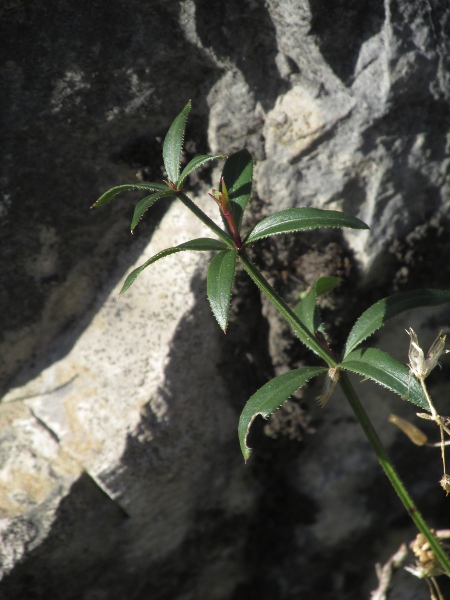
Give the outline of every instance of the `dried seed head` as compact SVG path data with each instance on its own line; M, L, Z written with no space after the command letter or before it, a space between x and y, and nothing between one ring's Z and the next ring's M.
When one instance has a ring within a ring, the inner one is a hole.
M440 483L442 487L446 493L447 497L450 492L450 475L449 475L445 473L444 474L441 480L440 479Z
M420 532L410 545L410 547L416 558L416 568L405 568L410 572L420 578L429 577L433 577L442 574L443 570L439 562L425 537Z
M445 344L446 336L441 332L431 346L429 350L426 359L423 351L419 345L417 335L411 327L407 332L410 337L410 344L408 356L409 360L409 364L408 365L411 372L417 379L424 380L439 363L438 360L442 354L448 352L445 348Z

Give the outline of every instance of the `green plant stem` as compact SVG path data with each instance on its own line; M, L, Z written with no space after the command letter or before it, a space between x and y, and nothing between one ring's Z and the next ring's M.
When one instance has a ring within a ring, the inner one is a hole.
M232 239L207 215L193 202L182 192L178 192L175 196L190 210L212 231L226 244L231 248L235 249L235 245Z
M264 277L243 251L239 256L241 262L244 268L253 281L273 304L289 323L297 336L306 346L318 355L331 367L336 366L336 361L319 342L308 330L295 314Z
M350 405L373 449L377 457L380 464L394 489L405 507L408 513L419 530L429 542L430 546L445 572L450 576L450 559L440 545L436 537L431 531L427 525L400 479L370 420L361 403L346 373L341 372L339 383Z
M445 572L450 576L450 559L441 547L438 541L425 522L399 477L371 422L360 401L346 373L341 371L339 383L350 405L377 457L379 462L390 482L418 529L429 542L430 546ZM335 367L337 363L309 332L302 323L250 260L244 252L240 256L241 263L246 271L259 288L274 305L289 323L300 340L309 348L321 356L330 367Z

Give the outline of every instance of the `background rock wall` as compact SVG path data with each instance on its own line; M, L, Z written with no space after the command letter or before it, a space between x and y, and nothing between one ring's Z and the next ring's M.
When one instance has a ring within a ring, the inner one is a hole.
M244 469L235 433L239 412L250 394L273 374L308 360L285 326L242 275L237 278L232 323L225 339L209 312L205 296L205 259L194 254L169 259L146 272L121 301L116 296L127 270L159 250L203 233L181 206L165 203L153 208L132 238L129 233L133 195L95 212L87 210L100 193L118 183L164 178L160 146L169 124L190 97L193 103L186 139L187 157L206 150L228 152L247 146L256 159L255 196L249 222L275 210L302 205L344 209L368 222L371 232L298 236L260 243L255 256L273 283L291 302L317 276L327 273L345 277L347 284L324 307L334 344L342 343L343 331L367 304L394 291L418 287L448 287L448 212L450 9L444 0L339 1L307 0L155 1L25 2L12 0L0 7L2 158L0 309L2 315L0 381L4 401L0 407L0 532L1 598L216 600L310 598L361 599L375 586L373 563L387 558L413 531L339 395L324 412L316 409L313 390L277 412L265 430L257 422L251 442L256 454ZM411 448L385 424L390 410L411 416L411 411L396 400L380 403L380 390L367 385L365 400L399 467L432 524L447 528L448 505L435 485L440 476L436 451ZM400 331L413 324L426 345L449 320L446 309L411 316L379 340L405 363L408 339ZM206 169L191 181L191 196L216 218L207 192L219 174ZM427 598L427 591L410 578L398 583L392 598ZM436 379L436 397L448 396L446 369Z

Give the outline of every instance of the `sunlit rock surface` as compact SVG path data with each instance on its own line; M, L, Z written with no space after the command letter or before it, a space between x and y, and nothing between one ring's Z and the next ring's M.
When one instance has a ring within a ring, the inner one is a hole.
M367 222L372 231L338 233L307 254L297 241L258 246L255 253L268 262L266 275L293 301L313 278L336 268L340 276L348 274L344 316L330 312L333 341L342 342L337 332L382 295L414 287L448 287L448 210L450 9L447 2L346 0L337 5L321 0L148 1L27 3L12 0L0 8L2 147L0 226L1 393L0 420L0 598L11 599L249 600L319 597L346 600L367 597L376 584L373 564L386 559L414 534L341 397L322 412L312 402L321 385L302 396L302 408L277 440L263 435L261 424L255 423L254 456L244 468L235 432L240 409L251 393L275 373L309 360L252 288L239 275L230 328L224 337L209 311L205 291L206 255L181 253L148 269L120 301L117 296L127 271L161 249L206 234L181 205L163 201L148 213L133 237L128 231L135 194L90 213L89 207L106 188L129 181L164 179L161 144L169 124L190 97L193 107L186 136L186 161L196 152L229 152L247 146L255 158L254 215L304 205L346 210ZM444 499L435 484L441 476L437 451L410 448L386 422L389 410L412 417L408 404L384 403L385 394L367 384L366 400L408 483L438 527ZM425 346L450 319L445 310L405 319L379 341L405 363L408 340L402 329L414 325ZM203 170L190 183L192 197L217 219L208 190L217 185L219 170ZM427 588L404 580L392 598L427 598ZM449 396L445 364L434 387L440 399ZM333 264L337 244L345 250ZM296 429L295 442L285 433Z

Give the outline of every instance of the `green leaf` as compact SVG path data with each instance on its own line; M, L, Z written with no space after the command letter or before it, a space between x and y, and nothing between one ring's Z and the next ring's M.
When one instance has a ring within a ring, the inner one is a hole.
M330 276L319 277L315 283L315 289L317 298L318 297L329 291L330 291L336 287L342 282L342 278L338 277Z
M191 160L184 168L179 178L177 185L178 188L181 189L184 182L187 177L194 171L207 162L217 159L226 159L226 155L198 155Z
M368 229L367 225L357 218L342 212L331 210L326 210L308 207L294 208L281 211L264 219L257 224L254 229L250 232L245 240L246 245L267 236L285 233L318 228L336 228L343 227L357 229Z
M122 192L127 191L135 190L158 191L164 191L169 187L165 184L155 183L151 182L145 183L125 184L114 187L110 189L101 196L90 208L94 208L102 206L106 204L112 200L115 196Z
M218 253L212 260L209 266L207 277L207 294L212 311L222 330L226 332L228 322L232 289L236 265L237 251L228 249Z
M171 189L166 186L164 190L145 197L139 201L135 208L131 224L131 231L133 231L146 211L159 199L163 197L168 197L173 196L175 192Z
M336 287L343 279L336 277L326 276L318 279L313 283L308 291L304 296L297 304L294 308L293 311L309 331L313 334L318 330L322 331L323 328L316 300L320 296Z
M163 158L166 171L170 182L177 184L180 172L181 156L187 118L191 108L191 104L190 100L181 112L172 123L165 138L163 146Z
M349 335L346 343L344 356L347 355L366 339L385 324L388 320L408 310L415 308L431 306L436 306L450 301L450 292L437 289L423 289L414 291L400 293L390 296L379 301L373 305L362 314L356 322Z
M338 366L338 368L353 372L368 378L383 386L423 409L429 411L429 406L423 391L417 379L411 375L408 369L390 355L378 349L373 348L365 349L355 350L344 359Z
M250 456L251 450L246 444L250 426L257 415L262 415L265 419L269 416L278 408L295 392L315 376L327 373L327 368L321 367L304 367L287 372L274 378L259 389L247 402L240 417L238 429L239 440L241 449L246 462Z
M229 156L225 163L222 173L228 191L229 197L232 203L233 215L238 231L240 231L243 214L246 208L250 198L252 186L253 168L253 162L252 157L248 150L244 149ZM220 184L219 190L222 191L222 185Z
M120 296L127 291L141 272L150 265L163 258L172 254L183 251L221 251L228 247L224 243L217 240L206 238L199 238L181 244L177 246L163 250L149 259L142 265L131 272L127 277L120 292Z
M315 285L313 284L305 295L297 304L292 310L312 335L321 327L321 320L316 301Z

